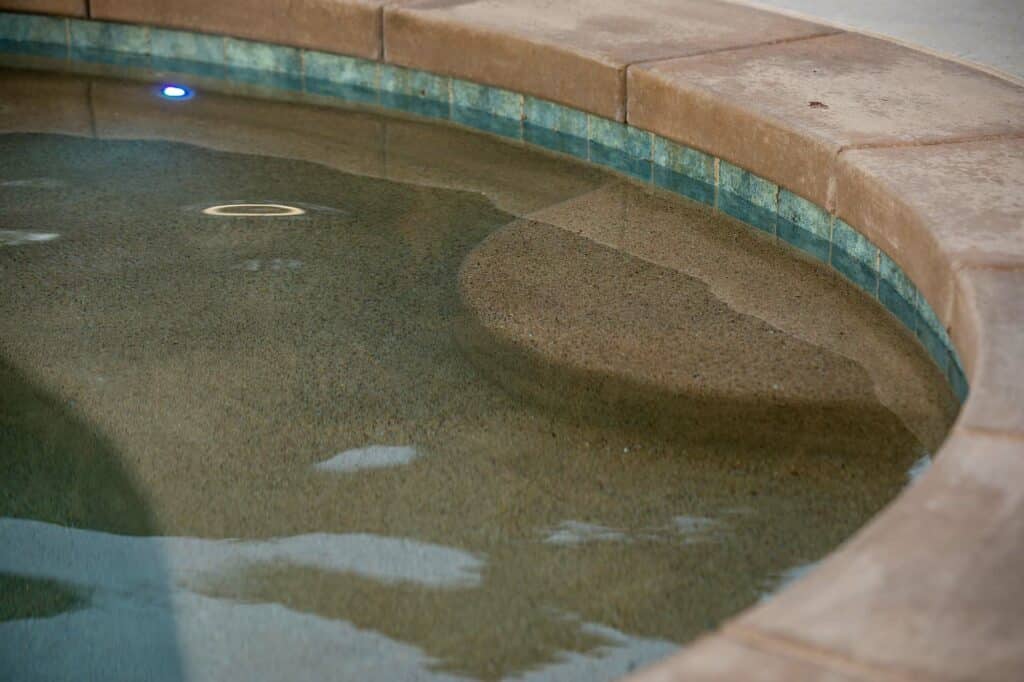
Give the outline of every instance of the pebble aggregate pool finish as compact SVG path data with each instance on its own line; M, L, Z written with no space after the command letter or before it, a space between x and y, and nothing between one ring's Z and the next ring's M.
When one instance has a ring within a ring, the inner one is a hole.
M958 404L924 350L895 319L833 271L721 214L548 155L507 150L507 178L548 174L577 180L503 189L495 195L409 173L405 182L350 173L303 160L229 152L158 139L103 139L38 133L0 136L0 517L0 679L611 679L662 657L793 579L859 527L902 489L944 439ZM503 143L441 128L402 137L400 120L339 110L323 115L336 125L368 120L402 154L458 168ZM229 204L272 204L300 208L300 215L208 216L202 209ZM280 134L320 134L302 123L312 108L267 104ZM679 232L678 252L650 252L658 229ZM158 137L156 122L133 120L135 138ZM263 105L235 100L238 111ZM230 106L219 124L231 131Z

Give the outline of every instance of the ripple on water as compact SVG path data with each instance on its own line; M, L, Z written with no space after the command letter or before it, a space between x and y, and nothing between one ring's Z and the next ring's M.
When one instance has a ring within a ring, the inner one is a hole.
M347 473L361 470L383 468L403 465L411 462L420 457L420 453L412 446L393 446L371 445L366 447L347 450L336 455L329 459L314 465L314 470L338 473Z
M16 230L0 230L0 247L5 246L19 246L24 244L46 242L56 240L60 235L55 233L50 233Z

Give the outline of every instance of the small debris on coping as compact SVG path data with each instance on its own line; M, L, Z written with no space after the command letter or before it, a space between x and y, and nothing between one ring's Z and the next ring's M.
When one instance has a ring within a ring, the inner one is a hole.
M808 103L811 108L824 109L829 109L828 105L820 101L813 100Z

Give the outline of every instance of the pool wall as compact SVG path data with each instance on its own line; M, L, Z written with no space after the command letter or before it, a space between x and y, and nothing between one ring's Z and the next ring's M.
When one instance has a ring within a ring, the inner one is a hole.
M1024 469L1024 89L978 70L874 39L724 3L654 1L638 5L636 22L624 24L610 3L569 3L555 10L503 2L305 2L309 11L259 15L262 3L163 3L93 0L90 4L0 0L0 7L41 14L0 13L0 51L79 65L95 64L209 79L395 109L415 116L444 120L583 160L712 206L830 265L879 302L917 336L962 401L972 392L932 471L806 578L768 604L754 608L646 674L650 679L997 679L1024 668L1024 626L1012 614L1024 606L1024 586L1017 561L1024 546L1024 494L1016 483ZM532 20L530 11L558 15L547 24ZM615 37L612 48L600 38L611 26Z

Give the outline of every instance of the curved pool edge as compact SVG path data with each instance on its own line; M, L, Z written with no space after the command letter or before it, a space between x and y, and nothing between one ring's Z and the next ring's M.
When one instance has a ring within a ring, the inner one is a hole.
M1024 334L1024 255L1019 198L1024 168L1024 119L1005 112L974 128L947 110L925 119L916 135L901 119L873 138L844 142L795 108L760 106L706 81L679 79L678 70L620 66L622 112L633 126L521 92L537 92L537 82L513 83L516 73L478 74L479 83L429 72L430 63L386 63L280 46L304 44L281 22L259 38L279 45L251 43L212 35L35 15L0 15L3 51L190 73L338 97L448 120L577 157L704 202L772 233L830 264L876 297L918 335L956 387L965 374L971 378L971 394L931 470L811 573L770 602L742 613L721 629L639 676L653 679L1003 679L1024 668L1024 628L1017 617L1024 595L1018 568L1024 522L1024 493L1017 482L1024 473L1024 411L1020 399ZM419 19L415 6L380 9L379 47L385 53L391 13L408 13L405 31L437 52L462 33L495 40L495 30L446 17ZM948 74L944 60L885 48L868 54L874 69L899 68L910 60L914 73ZM957 64L950 83L1024 103L1024 91ZM781 45L693 56L720 80L721 59L779 64ZM508 44L532 47L523 60L538 69L553 47L541 37L533 41L512 26ZM607 61L578 46L559 45L557 49L601 72ZM936 102L923 96L906 111L923 112ZM327 46L335 53L359 53L341 40ZM93 1L95 11L119 3ZM149 23L168 24L168 18L154 15ZM472 48L462 60L481 60ZM966 112L980 121L985 109ZM458 59L443 68L456 72Z

